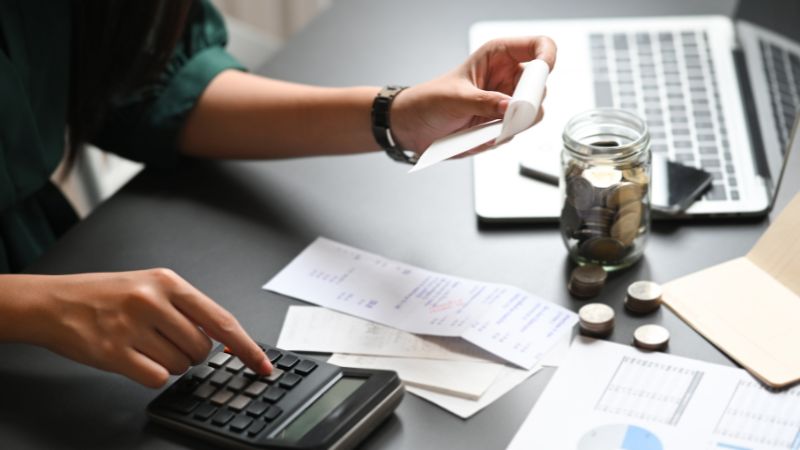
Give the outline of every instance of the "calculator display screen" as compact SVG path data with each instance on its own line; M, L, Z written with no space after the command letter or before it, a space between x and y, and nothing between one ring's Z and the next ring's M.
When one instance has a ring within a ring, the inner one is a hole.
M283 430L278 434L275 438L291 442L297 441L318 424L332 411L343 402L365 382L365 379L357 378L344 377L337 382L324 394L302 413L297 417Z

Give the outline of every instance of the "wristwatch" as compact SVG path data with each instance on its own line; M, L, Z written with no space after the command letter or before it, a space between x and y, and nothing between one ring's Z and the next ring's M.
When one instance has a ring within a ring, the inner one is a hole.
M417 154L411 151L401 149L397 144L392 135L390 123L390 111L391 105L395 97L408 86L400 86L390 85L381 89L373 101L371 114L373 135L376 141L386 152L393 160L411 164L415 164L418 158Z

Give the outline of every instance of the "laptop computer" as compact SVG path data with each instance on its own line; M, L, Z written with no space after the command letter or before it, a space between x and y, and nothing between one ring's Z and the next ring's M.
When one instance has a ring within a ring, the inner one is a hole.
M557 187L520 175L519 161L533 154L558 165L563 126L574 114L598 106L623 108L638 112L649 124L653 152L684 164L703 168L713 174L713 187L684 213L684 217L756 216L766 214L772 205L777 183L788 152L790 135L800 108L800 3L796 0L741 0L733 20L723 16L691 16L636 18L489 22L475 23L470 30L470 46L473 51L492 38L519 35L548 35L559 45L556 67L548 82L544 120L500 149L474 156L475 212L485 222L545 222L558 220L562 200Z

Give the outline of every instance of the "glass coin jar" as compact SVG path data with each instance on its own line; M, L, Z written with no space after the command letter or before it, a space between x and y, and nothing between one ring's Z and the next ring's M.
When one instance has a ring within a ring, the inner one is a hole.
M649 134L645 121L632 112L609 108L598 108L578 114L566 124L563 134L563 147L561 161L560 191L563 204L560 219L560 228L562 237L572 259L579 264L598 264L608 271L624 268L641 259L650 230L650 195L651 161Z

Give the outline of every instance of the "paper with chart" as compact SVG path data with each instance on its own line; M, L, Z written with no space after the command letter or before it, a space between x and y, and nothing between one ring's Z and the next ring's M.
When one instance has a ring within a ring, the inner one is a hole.
M556 373L509 446L513 450L538 448L579 450L602 449L648 450L683 449L710 450L800 450L800 388L779 392L769 391L743 370L660 353L649 353L614 343L577 337L565 361Z
M481 282L434 272L392 260L323 238L318 238L280 272L264 285L265 289L413 333L440 336L460 337L495 355L529 370L566 334L570 333L577 320L575 313L512 286Z

